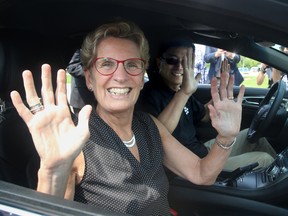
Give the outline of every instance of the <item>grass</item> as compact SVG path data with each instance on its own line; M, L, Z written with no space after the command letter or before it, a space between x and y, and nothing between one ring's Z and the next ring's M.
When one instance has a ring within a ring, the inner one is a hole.
M241 83L247 87L263 88L267 88L268 86L268 78L266 75L264 81L262 85L257 85L256 78L257 78L257 74L250 74L248 75L243 75L244 79L244 81L245 82Z

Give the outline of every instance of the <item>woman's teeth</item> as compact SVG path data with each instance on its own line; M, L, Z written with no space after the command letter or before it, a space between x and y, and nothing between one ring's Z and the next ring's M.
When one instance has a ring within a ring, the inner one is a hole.
M108 92L115 95L127 95L130 91L132 89L128 88L112 88L108 89Z

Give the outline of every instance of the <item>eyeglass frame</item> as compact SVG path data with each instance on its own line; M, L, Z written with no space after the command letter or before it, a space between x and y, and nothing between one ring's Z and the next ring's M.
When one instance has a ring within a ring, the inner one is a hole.
M143 69L140 73L136 74L132 74L128 72L125 66L124 62L128 60L140 60L144 63L144 67L146 63L146 60L139 58L131 58L123 60L118 60L113 58L107 57L97 57L99 58L95 58L93 62L93 65L97 72L104 76L109 76L115 73L118 68L120 62L121 63L122 63L124 68L126 72L127 73L132 76L137 76L144 72L145 70L145 66ZM100 59L105 59L103 58L111 59L117 62L117 65L115 69L112 73L108 74L104 74L100 72L97 68L95 62L96 64L96 61Z

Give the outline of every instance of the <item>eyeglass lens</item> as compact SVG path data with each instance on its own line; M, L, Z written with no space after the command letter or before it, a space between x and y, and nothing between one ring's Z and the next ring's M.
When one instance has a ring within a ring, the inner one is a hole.
M102 74L107 75L114 73L117 69L119 63L123 63L126 72L132 75L137 75L143 72L144 68L144 62L142 59L132 58L134 59L129 59L122 61L110 58L98 58L100 59L96 59L95 66L98 71Z

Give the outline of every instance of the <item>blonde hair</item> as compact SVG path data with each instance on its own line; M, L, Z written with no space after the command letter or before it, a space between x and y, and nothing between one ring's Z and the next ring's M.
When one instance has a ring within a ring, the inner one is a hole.
M140 52L140 58L145 59L145 68L147 70L150 57L149 54L149 45L147 40L143 32L135 23L131 22L123 21L115 22L104 24L99 27L94 31L88 34L84 40L82 45L80 55L81 53L81 59L83 66L83 70L89 70L93 66L93 62L97 55L97 47L104 38L111 37L126 39L133 41L139 48Z

